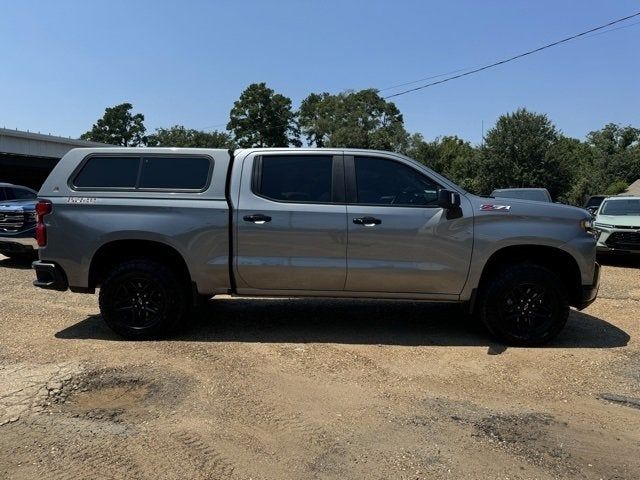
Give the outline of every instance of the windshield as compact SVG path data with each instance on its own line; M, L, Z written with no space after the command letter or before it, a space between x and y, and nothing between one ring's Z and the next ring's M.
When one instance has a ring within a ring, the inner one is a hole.
M636 199L629 199L611 200L605 201L601 209L600 213L604 215L636 215L640 216L640 198Z
M591 197L585 206L585 208L592 207L599 207L602 203L604 199L603 197Z

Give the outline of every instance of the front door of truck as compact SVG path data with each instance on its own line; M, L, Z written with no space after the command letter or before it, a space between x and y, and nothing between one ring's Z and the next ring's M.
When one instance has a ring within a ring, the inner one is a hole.
M243 160L240 191L235 219L237 236L235 257L237 276L237 288L239 293L255 290L288 291L343 291L346 277L346 255L347 245L346 206L344 202L344 170L341 152L300 153L293 150L273 153L251 154Z
M473 245L473 220L468 200L462 197L463 207L457 212L449 212L437 206L438 183L404 159L379 156L356 156L345 156L348 236L348 270L346 290L356 292L412 293L457 295L461 292L467 277Z

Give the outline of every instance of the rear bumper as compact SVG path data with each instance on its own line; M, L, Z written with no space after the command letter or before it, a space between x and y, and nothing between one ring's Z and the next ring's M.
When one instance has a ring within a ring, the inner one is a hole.
M582 310L594 302L596 298L599 289L600 277L600 272L601 266L597 263L595 263L593 283L590 285L583 285L580 300L575 306L578 310Z
M45 289L61 291L66 291L68 288L68 283L66 275L62 268L55 264L48 262L36 261L32 263L32 268L35 270L37 278L33 283L34 286Z

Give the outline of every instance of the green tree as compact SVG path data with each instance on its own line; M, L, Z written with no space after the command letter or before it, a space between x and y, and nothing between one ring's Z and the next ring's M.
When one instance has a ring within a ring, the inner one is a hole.
M300 146L299 134L300 134L296 119L296 115L292 110L292 104L290 99L280 94L276 93L264 83L252 84L244 90L230 112L230 120L227 126L228 130L232 131L239 146L244 147L275 147Z
M601 180L597 185L603 192L610 188L617 189L612 184L623 182L630 184L640 177L640 129L629 126L624 127L614 124L608 124L600 130L590 132L587 137L587 142L594 150L594 159L591 167Z
M345 92L335 95L327 93L312 93L302 101L299 112L300 127L309 144L321 147L365 148L395 151L405 151L408 145L409 136L405 129L402 115L394 103L385 101L374 88L353 92Z
M558 170L562 176L558 181L561 185L561 190L564 192L559 194L559 200L563 202L578 205L582 205L587 196L590 195L594 187L594 173L592 169L593 157L593 153L592 148L584 142L577 139L561 136L555 144L551 146L546 156L555 160L559 166Z
M496 188L521 187L546 187L554 198L564 193L571 180L571 174L565 162L551 148L562 138L556 128L546 115L532 112L522 108L512 113L501 116L494 127L487 133L483 150L479 181L481 189L485 194Z
M335 122L335 109L337 106L337 102L334 96L326 92L318 94L314 93L309 94L302 102L298 113L301 130L305 134L308 145L314 145L319 148L325 148L325 144L333 129Z
M156 129L155 133L149 136L147 142L147 146L170 147L211 148L224 148L231 149L237 146L229 134L225 132L215 131L209 132L193 129L188 129L181 125L175 125L169 128L160 128Z
M640 139L640 129L629 126L622 127L616 124L611 123L599 130L590 132L587 137L587 141L600 152L609 155L631 150L639 145Z
M130 113L133 107L131 103L123 103L115 106L106 108L104 116L95 123L90 130L81 135L80 139L110 144L122 146L138 146L146 143L144 120L144 115L139 113L135 114Z
M437 172L449 178L462 187L474 193L480 189L477 180L478 160L478 152L469 142L456 136L449 136L439 137L430 142L425 141L421 134L415 134L410 137L409 146L406 152L408 156L422 163Z

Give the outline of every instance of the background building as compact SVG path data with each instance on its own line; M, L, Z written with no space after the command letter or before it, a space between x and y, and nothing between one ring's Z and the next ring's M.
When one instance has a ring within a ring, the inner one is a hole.
M640 196L640 179L638 179L630 185L623 195L635 195Z
M38 190L57 162L71 149L81 147L105 147L110 145L43 134L0 128L0 182L6 182L26 186Z

